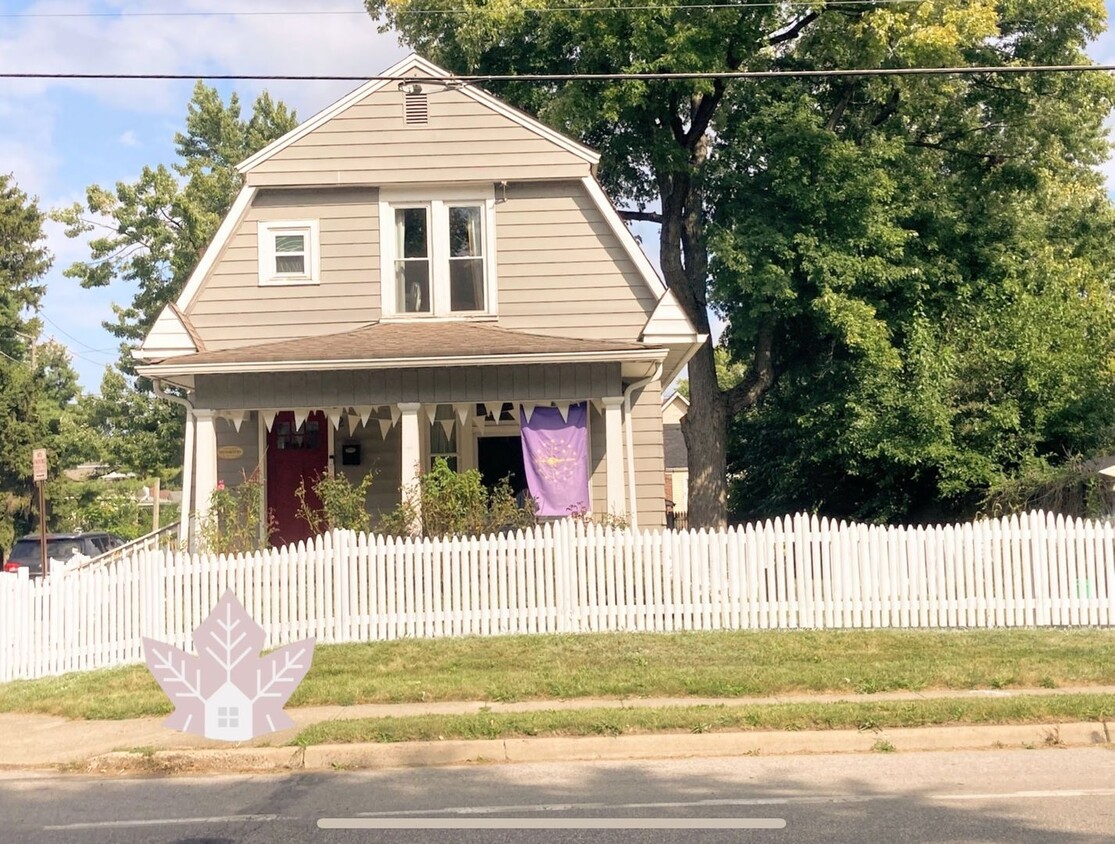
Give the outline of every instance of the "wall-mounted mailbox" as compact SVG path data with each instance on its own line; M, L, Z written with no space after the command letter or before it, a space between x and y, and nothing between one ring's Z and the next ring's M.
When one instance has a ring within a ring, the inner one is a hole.
M342 465L347 466L359 466L361 463L361 444L358 442L349 442L343 444L341 449Z

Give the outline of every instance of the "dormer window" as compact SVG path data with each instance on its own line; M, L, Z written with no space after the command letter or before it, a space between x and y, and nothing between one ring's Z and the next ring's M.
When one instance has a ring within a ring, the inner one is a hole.
M494 198L470 196L423 199L393 198L384 190L380 204L382 225L392 231L391 237L383 239L383 308L385 317L421 316L456 317L493 315L495 311L493 244Z
M261 222L258 226L258 257L259 285L264 286L319 284L320 278L319 231L318 221L287 221L281 222Z

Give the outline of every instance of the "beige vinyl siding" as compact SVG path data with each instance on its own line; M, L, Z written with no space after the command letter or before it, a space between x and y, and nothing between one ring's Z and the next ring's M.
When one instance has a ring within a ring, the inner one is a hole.
M447 182L477 182L522 179L555 178L580 178L589 174L589 165L584 159L457 91L431 91L428 96L428 124L407 126L403 117L403 94L393 85L375 92L253 168L246 176L248 185L385 184Z
M505 202L497 190L496 227L499 324L506 328L552 335L593 339L636 340L658 302L627 252L580 183L547 182L509 185Z
M400 503L401 467L401 426L397 425L390 429L385 440L377 420L373 417L366 426L357 421L353 431L349 431L348 418L342 418L341 426L335 436L335 471L342 474L354 485L358 485L367 474L372 473L373 481L366 498L366 506L374 518L392 511ZM361 447L361 464L357 466L344 466L341 462L341 448L344 443L357 442Z
M664 484L665 471L664 466L661 401L661 388L659 382L652 382L635 397L632 413L636 483L636 494L640 529L663 527L665 523Z
M352 330L380 318L378 192L373 189L323 188L308 190L260 191L188 310L188 316L208 349L212 350ZM259 286L257 223L286 220L318 220L320 231L320 283L307 285Z
M260 465L259 442L259 423L257 414L251 413L241 424L239 433L229 420L219 418L214 421L218 449L225 446L240 447L244 451L240 457L229 459L222 459L218 454L217 467L217 480L230 488L238 485L246 478L250 478Z

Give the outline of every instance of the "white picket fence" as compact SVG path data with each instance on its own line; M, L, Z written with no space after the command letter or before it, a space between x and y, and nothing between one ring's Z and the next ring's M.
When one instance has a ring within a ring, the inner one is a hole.
M0 681L140 662L144 635L191 650L192 631L230 587L266 632L267 648L313 636L321 643L452 636L563 632L799 628L958 628L1115 625L1115 528L1110 524L1032 513L1022 517L943 527L889 527L842 523L801 515L720 531L621 531L566 521L511 535L453 540L401 540L337 531L308 544L231 558L144 551L102 567L72 571L38 581L14 574L0 575Z

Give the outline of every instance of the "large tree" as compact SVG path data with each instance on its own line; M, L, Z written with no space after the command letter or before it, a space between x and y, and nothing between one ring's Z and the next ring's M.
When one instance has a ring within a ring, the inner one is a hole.
M690 520L698 526L723 523L727 504L726 428L732 418L759 414L773 388L800 401L777 421L801 450L794 428L816 426L818 441L833 455L825 465L837 475L859 466L864 485L873 475L859 449L888 450L885 424L859 442L857 401L872 403L887 395L906 400L871 417L903 431L902 413L918 410L910 389L944 389L928 333L947 338L952 324L970 328L1010 300L1019 319L1069 301L1064 292L1076 281L1103 296L1105 260L1073 255L1072 239L1090 219L1105 234L1111 221L1092 168L1107 153L1101 124L1110 107L1110 83L1098 75L986 75L682 80L514 82L492 84L498 94L602 151L601 179L629 220L649 220L660 225L659 257L666 281L699 331L709 331L709 307L718 308L728 322L725 343L745 373L726 390L718 382L711 343L689 362L690 408L684 427L690 458ZM556 5L544 0L511 3L470 0L367 0L369 11L423 53L461 74L576 74L1087 63L1083 48L1105 23L1101 0L963 0L873 4L725 3L697 6L666 1ZM916 466L941 439L926 435L903 459ZM969 390L987 403L987 383L957 378L947 390ZM947 427L959 419L922 413L921 425ZM1053 232L1064 238L1061 249L1048 250L1042 238ZM974 374L985 374L974 352L964 355ZM766 467L750 463L737 468L758 477ZM1055 217L1068 204L1074 225ZM747 457L773 456L756 446ZM1101 325L1106 315L1081 316ZM775 471L795 470L785 459ZM934 322L947 312L950 327ZM1003 350L988 343L990 358Z
M0 429L4 433L0 438L0 546L10 547L12 539L32 524L31 452L33 448L44 446L45 426L40 410L38 384L32 365L33 350L40 327L34 316L40 305L44 289L41 280L51 265L51 257L45 245L44 217L36 202L19 189L12 176L0 173Z

